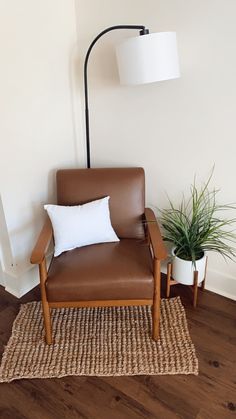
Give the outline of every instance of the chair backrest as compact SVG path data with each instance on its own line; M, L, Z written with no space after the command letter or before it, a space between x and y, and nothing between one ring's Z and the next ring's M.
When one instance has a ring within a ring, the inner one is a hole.
M144 170L141 168L98 168L96 169L71 169L59 170L57 173L57 199L58 205L80 205L106 196L110 196L109 204L110 208L111 220L113 227L120 238L144 238L144 230L142 220L145 204L145 187Z

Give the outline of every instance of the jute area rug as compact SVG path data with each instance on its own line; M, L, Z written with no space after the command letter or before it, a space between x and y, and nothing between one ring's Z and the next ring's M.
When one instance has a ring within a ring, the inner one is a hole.
M161 303L161 324L160 339L156 342L152 340L151 335L152 318L150 306L107 308L86 308L52 309L52 320L54 344L49 346L44 343L44 327L40 302L33 302L22 305L13 325L12 334L4 352L0 369L0 382L8 382L16 379L29 378L42 378L61 377L69 375L104 376L184 374L198 374L198 362L193 344L189 334L185 312L179 297L167 300L163 299Z

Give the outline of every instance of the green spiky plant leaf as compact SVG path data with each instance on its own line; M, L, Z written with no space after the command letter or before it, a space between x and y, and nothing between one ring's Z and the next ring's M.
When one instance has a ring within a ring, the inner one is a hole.
M222 214L229 210L236 209L235 205L231 204L220 205L215 201L219 190L214 189L210 191L209 186L213 173L213 169L206 183L199 189L196 187L196 178L190 188L190 196L187 201L184 196L179 206L175 207L169 198L169 208L161 210L161 215L160 220L164 230L164 240L173 243L175 250L175 254L182 259L192 261L195 266L195 261L202 257L205 251L213 251L219 253L225 258L235 259L236 254L234 246L236 242L235 225L236 219L222 217Z

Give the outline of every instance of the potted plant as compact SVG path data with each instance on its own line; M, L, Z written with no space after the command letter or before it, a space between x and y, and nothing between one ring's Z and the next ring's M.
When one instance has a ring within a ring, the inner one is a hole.
M221 205L216 202L216 196L219 190L214 189L209 191L209 184L212 177L213 170L206 183L198 190L195 179L193 184L190 189L190 196L187 201L184 196L179 206L175 206L169 198L170 207L166 209L161 210L161 216L160 220L164 230L164 240L173 243L172 256L173 254L172 273L172 278L178 282L183 284L192 285L194 281L194 271L198 271L198 284L204 280L206 263L206 252L211 251L217 252L225 258L235 259L235 249L231 245L236 242L236 236L232 228L236 220L235 219L222 217L228 210L235 209L235 206L230 204Z

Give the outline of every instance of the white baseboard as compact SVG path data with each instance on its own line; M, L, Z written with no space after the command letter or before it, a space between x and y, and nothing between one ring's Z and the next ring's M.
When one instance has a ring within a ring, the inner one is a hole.
M11 287L6 286L5 289L5 291L9 292L10 294L18 298L22 298L21 297L19 294L18 290L10 288Z
M7 274L5 290L13 295L18 298L20 298L26 294L30 291L37 285L39 284L39 277L38 273L34 267L31 268L33 269L28 270L25 272L18 275L19 276L9 278L9 274L8 276Z
M28 267L25 271L21 272L8 272L4 271L5 283L5 290L13 295L18 298L20 298L26 294L39 284L39 271L37 265L28 265ZM50 252L46 258L47 262L49 266L52 255Z
M205 286L206 289L215 293L231 299L236 301L236 278L234 277L219 271L212 270L208 270L206 279Z
M236 301L236 295L233 295L228 292L224 291L225 290L220 290L214 287L208 286L207 286L204 288L214 293L230 299Z
M3 272L4 278L4 286L6 291L18 298L19 298L18 285L19 281L17 275L16 276L14 272L4 270Z

